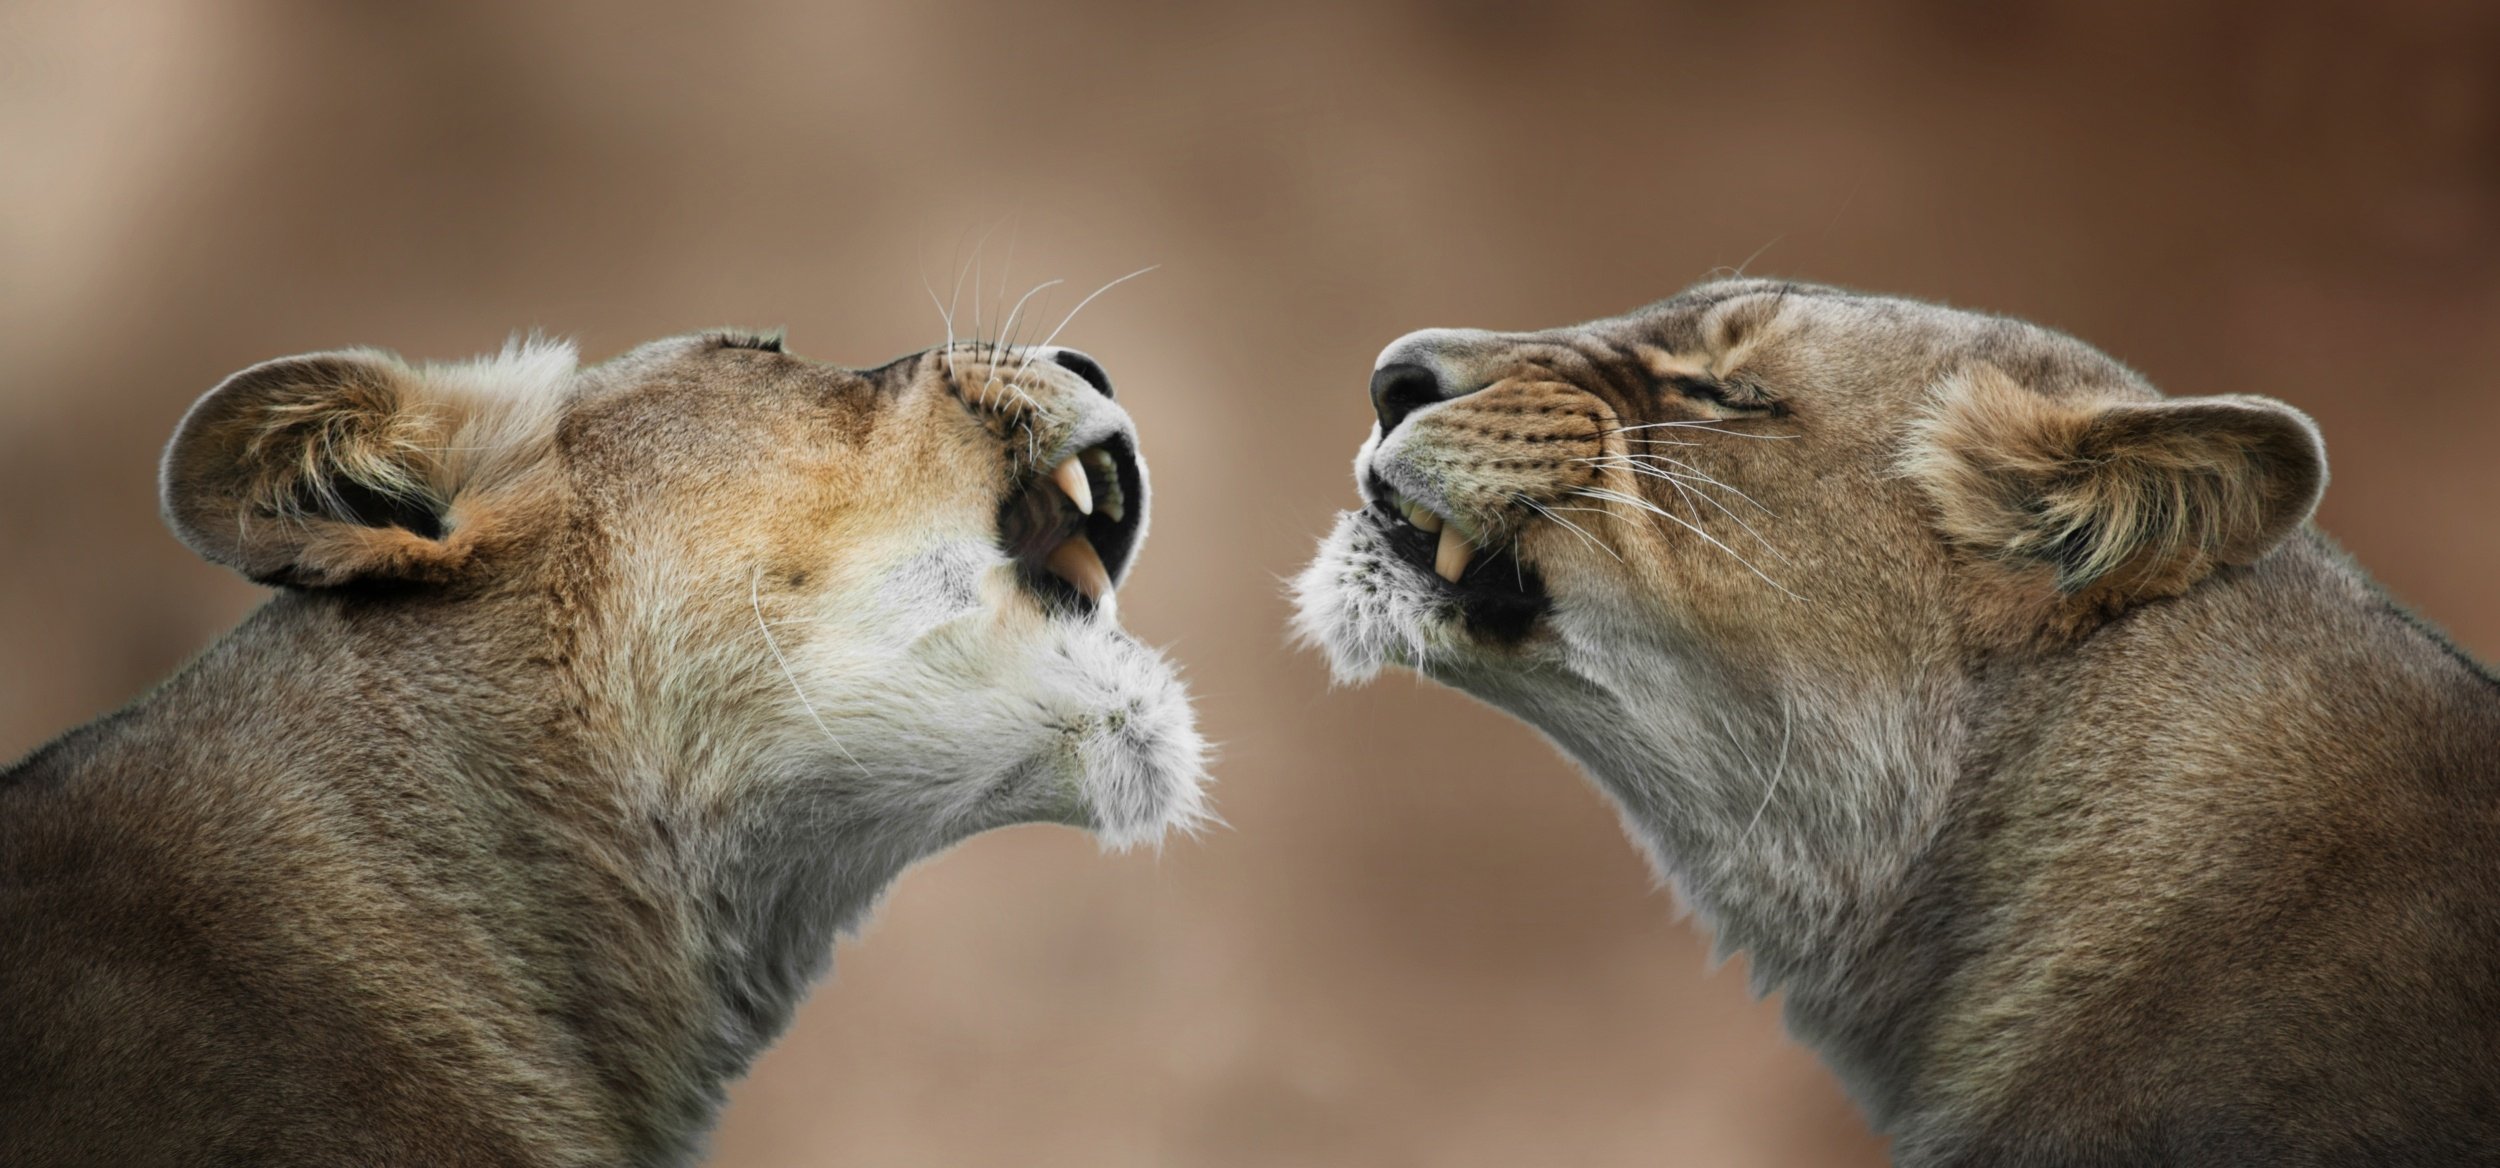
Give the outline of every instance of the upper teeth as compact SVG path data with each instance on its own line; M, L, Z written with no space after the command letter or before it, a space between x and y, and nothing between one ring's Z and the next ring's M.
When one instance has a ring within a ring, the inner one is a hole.
M1094 510L1094 500L1085 469L1074 456L1057 465L1050 473L1050 478L1075 506L1081 514L1091 515Z
M1474 552L1473 546L1457 525L1451 524L1442 529L1436 553L1435 570L1440 577L1452 583L1458 582Z
M1082 515L1100 514L1116 523L1125 517L1125 503L1116 464L1106 449L1093 446L1054 466L1046 477ZM1081 529L1051 549L1045 558L1045 567L1106 611L1114 602L1113 583L1100 554ZM1093 482L1097 475L1104 487L1098 506Z
M1473 544L1459 523L1447 520L1393 489L1389 493L1390 504L1414 526L1428 533L1438 533L1440 537L1436 551L1435 573L1453 584L1459 580L1475 551Z
M1388 502L1412 524L1429 533L1443 530L1444 522L1441 517L1392 488L1389 492Z
M1091 473L1088 477L1099 479L1101 485L1098 508L1105 517L1115 522L1125 519L1125 499L1116 464L1107 449L1097 446L1086 449L1078 456Z

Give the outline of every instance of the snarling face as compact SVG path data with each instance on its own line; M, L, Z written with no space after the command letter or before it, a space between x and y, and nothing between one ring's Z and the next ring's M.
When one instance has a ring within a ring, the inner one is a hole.
M541 345L472 364L418 368L366 351L276 361L235 376L192 412L166 461L168 512L193 546L260 579L367 604L419 604L482 643L509 641L509 675L473 679L530 701L561 693L551 729L590 768L678 788L673 798L746 810L762 806L882 850L898 862L985 828L1040 819L1090 827L1117 845L1149 839L1200 816L1201 748L1183 690L1168 664L1118 626L1116 598L1144 535L1150 496L1136 433L1100 365L1074 350L955 344L861 371L798 358L771 338L712 333L655 342L599 367L575 371L569 350Z
M1621 809L1631 834L1730 948L1747 949L1758 982L1812 1001L1937 828L1971 709L1991 709L1988 686L2043 668L2095 622L2264 555L2306 519L2325 477L2315 429L2288 406L2251 397L2162 399L2125 368L2075 340L2011 320L1829 289L1744 280L1710 283L1626 316L1533 334L1429 329L1397 340L1379 358L1370 389L1379 422L1355 461L1365 507L1342 516L1296 584L1299 631L1350 681L1402 664L1528 720L1581 763Z
M2312 428L2280 403L2247 398L2163 400L2125 368L2075 340L2011 320L1812 286L1734 279L1707 284L1621 317L1532 334L1436 329L1406 335L1381 353L1370 386L1378 423L1355 462L1365 508L1343 516L1297 584L1301 629L1350 680L1398 663L1491 696L1574 677L1609 690L1688 688L1697 677L1761 697L1787 684L1897 684L1972 647L2068 633L2099 614L2182 588L2220 564L2249 561L2301 522L2324 479Z
M1923 620L1899 589L1855 569L1891 559L1903 578L1933 569L1943 550L1904 547L1919 530L1912 493L1887 478L1886 435L1917 412L1918 371L1934 354L1896 343L1885 362L1863 362L1850 334L1881 329L1880 312L1816 300L1784 286L1712 284L1623 317L1531 334L1433 328L1398 339L1379 356L1370 390L1379 423L1355 460L1364 509L1344 516L1298 584L1303 632L1327 650L1341 677L1361 678L1394 663L1459 683L1562 666L1605 674L1615 653L1668 641L1756 642L1849 632L1816 628L1814 593L1893 610L1894 619Z

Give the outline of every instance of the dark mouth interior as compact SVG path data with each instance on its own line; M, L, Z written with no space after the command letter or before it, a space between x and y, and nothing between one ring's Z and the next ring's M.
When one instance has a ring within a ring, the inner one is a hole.
M1071 536L1081 535L1093 546L1113 581L1121 580L1134 554L1145 515L1146 491L1131 441L1125 436L1115 436L1098 445L1109 454L1117 492L1090 466L1087 472L1098 504L1094 515L1083 515L1042 472L1031 473L1001 505L998 520L999 544L1003 552L1017 562L1019 580L1052 611L1091 614L1097 603L1046 566L1050 552ZM1123 514L1115 520L1100 503L1113 498L1122 500Z
M1478 636L1510 642L1525 636L1538 618L1551 608L1552 601L1538 570L1516 558L1508 542L1479 550L1455 583L1443 580L1434 570L1439 537L1410 523L1386 502L1392 493L1385 481L1372 477L1368 511L1392 552L1459 603L1466 627Z

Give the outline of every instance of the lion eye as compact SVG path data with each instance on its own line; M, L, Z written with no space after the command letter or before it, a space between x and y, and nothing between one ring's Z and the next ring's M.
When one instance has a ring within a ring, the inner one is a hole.
M1692 375L1677 375L1665 378L1662 384L1683 397L1734 413L1781 413L1781 408L1776 401L1768 400L1750 386L1730 383Z
M779 332L763 333L723 332L713 336L718 348L726 349L744 349L775 353L783 352L783 337Z
M1704 378L1686 375L1677 375L1664 379L1664 385L1681 395L1722 405L1731 405L1726 388L1721 384Z

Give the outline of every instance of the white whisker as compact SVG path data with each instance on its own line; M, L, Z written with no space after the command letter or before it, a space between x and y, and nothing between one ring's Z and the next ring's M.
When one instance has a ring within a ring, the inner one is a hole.
M763 616L760 604L760 582L763 568L759 565L751 582L751 602L759 629L777 663L801 704L822 733L863 775L868 771L830 729L810 700L772 634Z
M971 338L977 348L989 344L985 331L985 319L982 309L986 287L984 263L986 243L998 226L1006 224L1008 217L1002 216L991 224L977 240L971 266L974 295L973 307L975 312L974 325Z
M1747 840L1758 825L1778 789L1785 770L1793 728L1793 715L1788 702L1784 699L1780 702L1783 718L1783 735L1777 762L1763 797L1746 829L1740 836L1740 846Z
M1114 287L1159 268L1160 264L1145 267L1107 282L1075 305L1052 332L1041 341L1039 347L1049 347L1079 312L1096 298Z
M980 330L979 305L981 297L981 284L978 278L979 260L987 240L1003 219L992 223L982 234L976 242L974 256L970 264L962 264L959 249L957 277L948 302L948 313L951 334L951 322L956 319L955 311L967 274L974 275L975 309L976 316L973 333L969 339L977 345L981 341Z
M955 377L953 320L947 306L937 297L924 269L921 273L921 281L933 305L939 313L945 328L945 341L942 351L947 367L950 380Z
M1623 557L1601 539L1572 522L1561 517L1554 509L1521 495L1513 494L1514 499L1536 511L1548 519L1566 528L1621 563ZM1579 508L1562 508L1570 510L1595 510Z
M1691 464L1669 456L1653 454L1628 453L1570 460L1577 463L1605 466L1619 466L1717 488L1729 492L1765 514L1777 518L1776 513L1739 489L1713 477ZM1681 473L1657 466L1657 461L1680 469Z
M1765 440L1783 440L1798 437L1794 434L1758 434L1722 429L1712 420L1678 420L1616 427L1607 433L1620 434L1646 430L1665 428L1697 429L1727 436Z
M1785 238L1786 233L1781 233L1758 248L1734 269L1733 276L1742 277L1750 264Z
M1638 497L1602 488L1580 488L1573 493L1581 496L1618 503L1651 513L1683 526L1705 541L1729 555L1750 572L1774 588L1793 599L1803 599L1763 572L1748 559L1695 524Z
M1695 489L1706 485L1728 491L1775 519L1777 514L1737 489L1697 472L1686 475L1643 464L1605 459L1583 459L1574 461L1595 463L1602 466L1621 469L1667 482L1688 500L1697 499L1724 514L1773 555L1784 562L1790 562L1789 558L1741 516L1706 491Z
M1003 304L1005 295L1010 283L1013 261L1020 236L1021 222L1021 207L1009 214L1010 235L1002 268L997 303ZM1000 338L1004 340L1012 325L1012 318L1003 318L998 331Z
M1029 367L1034 355L1042 346L1020 346L1011 341L1010 348L1019 351L1019 361L1011 377L1020 379ZM1025 299L1029 300L1034 294L1063 283L1064 279L1054 279L1037 286L1026 294ZM1024 304L1024 300L1019 300L1016 310L1020 313Z
M1017 319L1025 305L1034 295L1048 288L1064 282L1063 279L1054 278L1036 285L1016 301L1001 327L1002 337L1014 329ZM1020 363L1016 372L1020 375L1024 367Z

